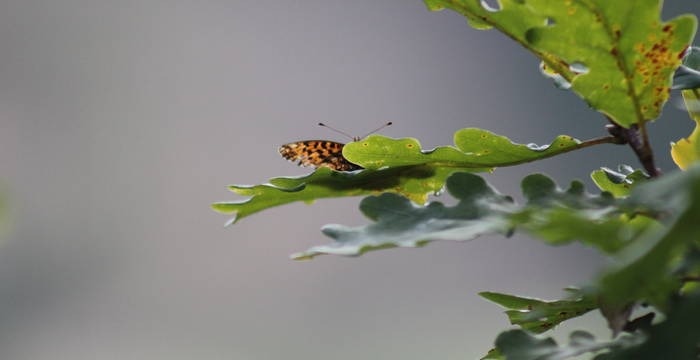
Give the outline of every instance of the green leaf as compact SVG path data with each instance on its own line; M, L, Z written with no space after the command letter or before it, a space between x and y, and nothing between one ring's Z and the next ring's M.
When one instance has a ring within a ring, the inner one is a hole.
M460 171L477 172L492 171L493 167L513 165L542 159L580 148L580 141L567 136L559 136L549 145L544 146L515 144L505 137L481 129L462 129L453 136L457 147L446 146L427 151L422 150L416 139L393 139L377 135L373 135L361 141L347 144L343 149L343 154L348 160L365 168L361 171L347 172L332 171L328 168L321 168L306 176L272 178L269 184L251 186L235 185L229 186L230 190L240 195L252 197L246 201L213 203L212 208L218 212L237 215L227 223L232 224L245 217L265 209L297 201L312 202L317 199L335 197L356 196L391 192L401 194L419 204L425 202L429 194L439 192L443 187L446 178L451 174Z
M592 298L579 294L576 298L554 301L546 301L492 292L481 292L479 295L506 308L510 309L506 313L512 325L519 325L522 329L535 333L541 333L553 328L562 322L572 318L580 316L596 308L597 304Z
M376 223L361 227L353 228L340 225L327 225L322 228L324 234L336 240L332 245L314 247L304 252L292 255L296 260L309 259L320 254L353 255L360 255L368 251L394 247L418 247L434 240L462 241L474 238L484 233L507 233L510 227L507 220L502 216L497 216L513 205L512 199L496 193L482 178L465 173L457 173L447 179L447 191L462 201L454 207L448 207L438 202L432 202L424 206L417 206L407 199L398 195L389 193L365 198L360 204L360 209L365 215Z
M543 52L557 56L569 64L580 64L587 70L578 72L571 82L573 90L583 98L595 109L608 115L617 123L625 127L657 118L669 95L672 74L679 65L684 51L694 36L697 21L693 15L684 15L665 23L660 20L661 0L612 1L604 0L574 0L553 2L548 0L531 0L527 3L539 12L553 19L553 26L541 25L528 30L526 36L533 46Z
M495 348L491 348L485 356L480 359L481 360L505 360L505 357Z
M605 342L596 341L593 335L584 331L575 331L570 334L570 341L568 346L560 346L551 338L542 339L534 336L522 330L510 330L500 334L496 340L496 346L499 352L504 355L506 360L560 360L567 359L587 353L595 353L623 348L628 348L639 344L644 340L644 336L640 334L636 334L632 336L623 336L611 341Z
M485 2L478 0L424 0L429 10L434 11L441 10L445 8L451 9L461 14L467 18L469 25L477 29L486 29L495 28L530 51L536 56L542 59L549 72L560 74L565 81L572 77L573 73L562 60L551 54L543 53L529 44L526 38L526 32L531 28L548 23L548 19L544 14L540 13L526 1L520 0L499 0L499 9L493 9L487 6Z
M539 174L530 175L523 180L523 191L529 203L523 206L515 205L510 197L500 195L480 177L469 173L455 173L447 179L446 190L460 202L451 208L435 201L423 206L417 206L407 199L395 194L384 194L363 199L359 209L375 223L359 227L348 227L340 225L327 225L322 228L323 233L336 241L332 244L314 247L304 252L291 256L296 259L308 259L321 254L350 255L360 255L371 250L399 247L416 247L435 240L464 241L489 233L510 234L515 226L544 235L552 244L564 244L586 235L583 239L588 245L597 247L607 252L618 249L628 243L637 234L619 231L627 222L623 219L618 219L620 213L614 205L616 200L606 193L596 196L584 193L581 182L574 182L568 190L560 190L551 179ZM596 230L596 225L601 222L612 223L606 227L608 233L601 234ZM558 231L547 232L550 227Z
M647 178L641 170L635 170L626 165L620 165L616 171L603 167L599 170L593 171L591 177L594 182L601 190L610 192L615 198L627 197L635 185L645 182Z
M580 148L580 141L569 136L562 135L557 137L550 145L539 146L534 144L523 145L514 143L507 138L482 129L468 128L457 131L454 136L455 147L449 146L439 147L432 150L422 150L418 141L412 138L398 139L393 139L377 135L373 135L361 141L347 144L343 150L343 154L349 161L369 169L378 169L384 167L406 166L413 165L431 165L444 167L477 168L481 169L508 166L539 160Z
M668 227L665 231L649 231L632 246L627 247L619 255L620 263L601 278L599 292L606 302L616 306L622 306L632 301L646 301L661 309L667 309L670 296L680 288L680 279L673 275L675 269L679 266L678 262L693 244L700 240L700 228L696 222L700 213L700 166L695 166L687 171L667 175L660 179L636 188L630 197L629 202L642 204L666 214Z
M387 192L394 192L399 193L418 203L425 202L428 194L438 192L443 188L445 180L450 174L459 171L481 171L485 169L469 169L445 168L426 166L408 166L374 170L367 170L351 172L342 172L334 171L326 167L321 167L309 175L298 177L281 177L271 179L269 184L250 186L235 185L229 186L230 190L240 195L252 197L244 201L234 202L222 202L213 204L212 208L218 212L237 215L226 224L232 224L243 218L265 209L289 203L301 201L309 203L317 199L333 197L359 196Z
M662 359L685 360L697 360L700 341L700 327L697 322L700 317L700 293L696 293L689 296L679 299L674 303L668 316L664 322L652 326L646 341L636 346L626 348L596 357L595 360L655 360Z
M655 119L659 116L663 104L667 101L673 72L680 64L683 53L695 34L697 20L691 15L683 15L665 23L660 20L661 0L610 1L606 0L575 0L553 1L549 0L501 1L501 10L491 11L487 9L477 0L425 0L431 9L450 8L464 15L468 18L496 28L532 52L544 61L544 71L561 75L571 88L592 107L608 116L619 125L626 127Z

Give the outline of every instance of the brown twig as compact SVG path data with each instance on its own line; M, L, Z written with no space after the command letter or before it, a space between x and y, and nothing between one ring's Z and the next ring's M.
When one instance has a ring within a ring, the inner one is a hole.
M653 152L650 144L646 127L644 123L637 125L633 125L629 128L625 128L615 123L612 119L608 118L611 124L606 126L607 130L612 136L617 138L622 144L628 144L632 149L646 171L651 177L657 177L662 175L661 171L655 166L654 161Z

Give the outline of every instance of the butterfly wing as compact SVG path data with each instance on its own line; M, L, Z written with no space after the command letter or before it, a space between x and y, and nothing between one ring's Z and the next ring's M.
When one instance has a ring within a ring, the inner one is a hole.
M342 156L342 150L344 144L336 142L323 140L306 140L282 145L279 149L280 154L286 159L292 161L297 161L300 166L328 167L334 170L341 171L351 171L363 168L350 162Z

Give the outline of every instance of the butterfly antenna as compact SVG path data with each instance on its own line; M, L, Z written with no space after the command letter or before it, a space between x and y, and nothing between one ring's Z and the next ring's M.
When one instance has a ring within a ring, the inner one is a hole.
M325 127L331 130L346 136L354 140L352 141L356 141L354 137L344 132L329 126L323 123L320 123L319 121L318 125L324 127Z
M376 129L363 136L362 139L381 130L384 128L389 126L393 124L392 122L387 122L387 123Z

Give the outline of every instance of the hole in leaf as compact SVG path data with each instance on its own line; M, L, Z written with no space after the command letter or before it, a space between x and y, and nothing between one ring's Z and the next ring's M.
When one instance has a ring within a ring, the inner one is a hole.
M575 63L570 64L569 69L573 72L577 73L578 74L583 74L588 73L589 69L582 63L578 62L573 62Z
M553 26L557 23L556 22L553 18L549 18L549 17L545 19L545 26Z
M481 6L486 10L490 12L497 12L501 10L501 6L500 5L499 0L481 0Z

